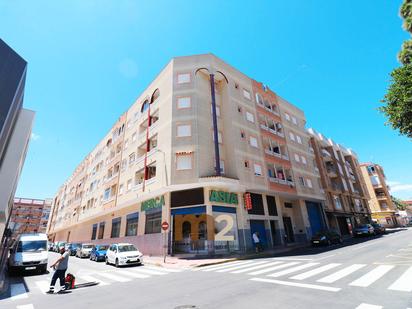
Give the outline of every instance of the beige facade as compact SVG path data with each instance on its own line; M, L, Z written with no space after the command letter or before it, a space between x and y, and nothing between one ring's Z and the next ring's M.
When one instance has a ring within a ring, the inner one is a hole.
M328 224L330 228L337 230L341 235L352 235L352 228L357 226L357 225L370 222L370 213L368 207L368 201L369 197L366 185L361 174L361 171L357 156L352 150L348 149L310 128L308 131L311 137L311 146L316 156L317 170L320 176L322 189L324 190L326 198L325 212L328 220Z
M361 166L362 175L365 182L367 190L370 196L369 203L369 207L372 214L372 218L379 223L385 226L392 227L398 224L395 213L397 212L391 198L388 185L386 183L386 177L384 173L383 169L380 165L373 163L362 163Z
M322 209L324 198L310 145L310 137L305 128L306 119L303 111L278 96L263 84L253 80L211 54L173 58L136 101L77 168L71 177L61 187L55 198L49 228L49 235L53 240L108 242L128 241L137 244L144 253L161 254L163 241L167 241L169 252L212 252L230 250L246 250L252 247L251 234L256 230L268 248L285 242L303 242L325 225ZM210 74L213 74L216 100L217 125L221 175L216 175L214 130L212 114ZM249 193L252 207L245 208L244 193ZM170 224L169 231L162 231L160 225L164 220Z

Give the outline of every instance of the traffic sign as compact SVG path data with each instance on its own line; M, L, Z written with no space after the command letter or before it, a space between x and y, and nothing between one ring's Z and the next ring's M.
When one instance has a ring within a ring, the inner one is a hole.
M168 230L169 226L169 223L165 221L163 222L162 222L161 226L163 230Z

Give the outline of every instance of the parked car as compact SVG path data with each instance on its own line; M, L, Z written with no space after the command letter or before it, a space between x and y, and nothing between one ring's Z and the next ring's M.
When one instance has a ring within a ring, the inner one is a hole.
M110 245L103 245L99 244L101 245L94 245L91 251L90 256L90 260L93 260L97 262L100 261L104 261L106 257L106 253L109 246Z
M85 257L90 257L90 253L93 247L93 244L91 243L85 243L87 244L82 244L77 247L76 252L76 257L82 258Z
M374 229L374 234L377 235L381 234L385 234L386 230L385 227L380 224L376 223L372 223L372 225Z
M80 245L81 247L81 243L71 243L66 247L67 248L65 249L70 251L70 255L72 256L76 255L77 249Z
M326 231L321 231L314 235L311 240L311 244L314 246L325 245L338 244L343 242L342 238L341 237L337 232L329 230L324 230Z
M362 224L364 225L360 225L354 229L354 233L353 231L355 237L365 236L369 236L374 235L374 229L372 225L370 224Z
M47 246L48 240L46 234L21 234L10 250L10 254L8 262L9 272L12 273L18 270L37 270L43 273L47 271L48 257Z
M66 242L62 241L58 241L54 248L54 251L58 253L60 252L60 248L65 246Z
M119 243L117 244L113 244L107 249L106 256L106 264L113 264L117 267L124 265L128 265L135 264L139 265L143 263L143 255L133 244L125 243Z

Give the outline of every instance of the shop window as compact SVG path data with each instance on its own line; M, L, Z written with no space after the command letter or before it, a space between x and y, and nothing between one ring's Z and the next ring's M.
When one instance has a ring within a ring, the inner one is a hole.
M99 224L98 239L103 239L104 236L105 222L100 222Z
M207 237L207 225L205 221L203 221L199 223L198 230L199 235L198 238L200 240L205 240Z
M160 233L161 231L161 212L155 212L157 213L147 214L146 215L145 234L149 234Z
M125 236L135 236L137 235L138 227L138 222L139 214L140 213L136 212L126 216L126 229Z
M121 218L119 217L114 219L113 218L112 223L111 238L116 238L120 236L120 232Z
M248 210L248 214L263 215L264 215L264 211L262 195L260 194L250 193L252 205L252 209L250 209Z
M184 240L192 238L191 237L191 223L187 221L185 221L184 223L183 221L182 228L182 232L183 238Z
M274 196L269 196L269 194L266 198L268 208L268 212L270 216L278 216L277 210L276 201Z
M93 224L92 229L92 233L91 240L95 240L96 239L97 231L97 226L98 226L97 224Z

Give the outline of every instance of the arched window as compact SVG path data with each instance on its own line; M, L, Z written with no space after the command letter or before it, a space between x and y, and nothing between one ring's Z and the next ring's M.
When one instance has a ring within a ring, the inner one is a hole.
M153 92L150 102L150 104L151 104L157 100L160 95L160 92L158 88Z
M142 103L141 111L142 113L146 111L149 107L149 103L150 104L148 100L145 100L143 104Z
M187 239L190 238L191 234L191 223L187 221L185 221L184 223L183 221L182 227L182 231L183 239Z
M199 236L198 238L199 240L203 240L207 238L207 225L205 221L201 221L199 224L198 231Z

